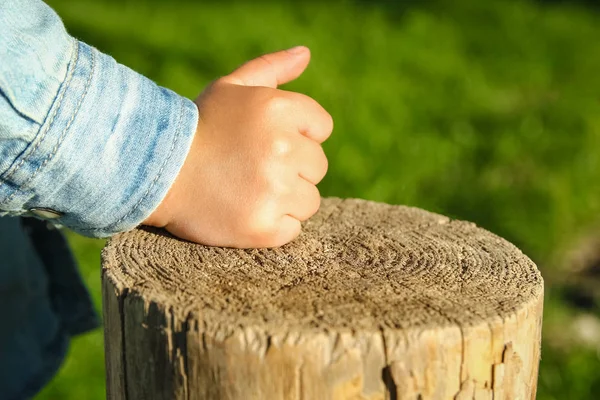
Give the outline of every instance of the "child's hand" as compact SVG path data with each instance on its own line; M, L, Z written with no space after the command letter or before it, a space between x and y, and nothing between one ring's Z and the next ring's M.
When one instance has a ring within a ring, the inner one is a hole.
M177 237L208 245L248 248L280 246L294 239L301 230L300 222L309 218L319 209L320 195L315 185L324 177L327 169L327 160L320 144L331 134L333 127L332 118L318 103L305 95L276 89L277 85L283 84L296 78L305 70L310 58L310 51L304 46L263 56L247 63L229 75L215 81L196 100L200 116L196 134L189 154L175 182L159 207L144 223L165 228Z

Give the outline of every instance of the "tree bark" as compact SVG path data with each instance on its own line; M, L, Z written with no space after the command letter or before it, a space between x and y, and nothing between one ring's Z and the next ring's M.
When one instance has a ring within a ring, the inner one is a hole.
M281 248L244 250L208 247L178 240L159 230L140 229L113 237L103 251L103 288L108 398L113 399L205 399L209 400L266 399L370 399L535 399L540 351L543 296L543 280L536 266L512 244L468 222L457 221L418 209L359 200L323 199L320 212L305 223L299 239Z

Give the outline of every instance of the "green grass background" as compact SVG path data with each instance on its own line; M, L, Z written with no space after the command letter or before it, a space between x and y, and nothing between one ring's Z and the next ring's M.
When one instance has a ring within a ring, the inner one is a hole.
M545 321L538 399L595 399L600 391L600 344L578 339L576 319L584 315L596 320L600 313L594 296L573 299L572 293L587 294L570 283L575 274L568 256L583 238L597 235L600 213L600 10L586 2L550 1L431 0L417 1L187 1L47 0L63 18L70 32L125 64L185 96L195 97L207 83L259 54L300 44L310 46L314 58L305 74L285 89L300 91L317 99L335 118L335 132L325 146L331 169L320 187L322 194L412 205L477 223L515 243L539 265L546 279ZM56 379L39 395L38 399L101 399L105 398L102 331L97 331L75 339L64 365ZM69 235L85 278L100 310L100 252L103 242Z

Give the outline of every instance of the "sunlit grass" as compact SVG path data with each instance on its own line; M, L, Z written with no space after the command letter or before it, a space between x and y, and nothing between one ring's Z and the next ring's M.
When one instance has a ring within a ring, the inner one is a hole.
M331 170L321 186L322 194L408 204L473 221L517 244L546 271L559 271L561 253L599 221L600 194L600 14L578 3L518 1L431 1L405 3L380 1L312 2L195 2L51 0L73 34L108 53L118 60L186 96L194 97L207 83L250 58L269 51L304 44L310 46L314 58L306 74L286 89L301 91L319 100L332 114L337 128L326 146ZM594 350L579 346L557 349L549 339L543 347L538 399L588 399L600 384L600 362ZM61 373L40 398L47 399L104 399L101 331L77 339ZM70 237L86 279L99 306L99 242ZM550 339L560 323L567 326L574 311L562 303L560 296L552 296L545 304L549 322L543 334Z

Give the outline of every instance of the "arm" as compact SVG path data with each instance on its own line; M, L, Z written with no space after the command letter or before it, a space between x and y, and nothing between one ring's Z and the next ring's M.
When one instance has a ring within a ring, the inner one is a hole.
M320 197L316 184L326 175L327 163L321 144L333 130L332 118L318 103L304 95L278 90L277 86L297 78L309 64L310 53L305 46L267 55L251 61L210 85L194 103L154 83L87 45L69 37L56 14L39 0L7 0L0 5L0 108L0 211L7 215L40 214L38 209L51 209L62 213L56 221L86 235L103 236L130 229L141 223L163 227L178 237L204 244L237 247L273 247L287 243L298 235L303 222L319 209Z
M10 0L0 2L0 209L4 215L22 215L39 208L56 210L61 216L56 221L88 236L105 236L133 228L149 216L165 196L184 162L196 130L198 111L193 102L155 84L150 80L117 63L110 57L68 35L59 17L40 0Z

